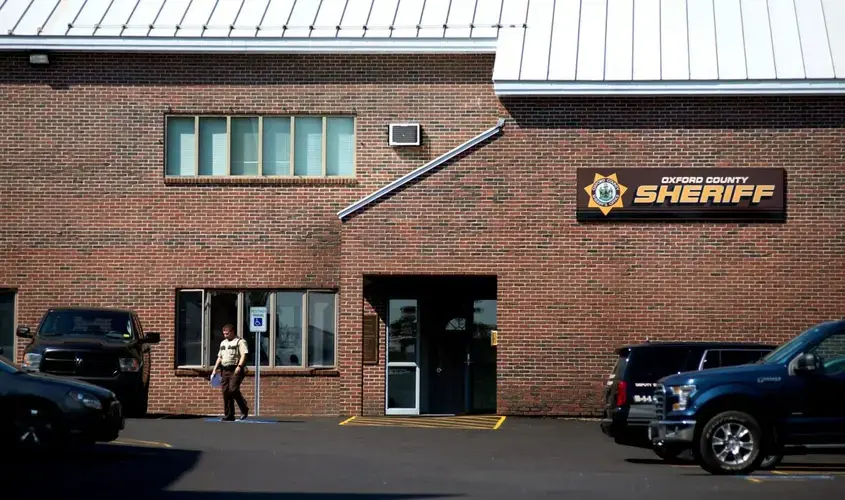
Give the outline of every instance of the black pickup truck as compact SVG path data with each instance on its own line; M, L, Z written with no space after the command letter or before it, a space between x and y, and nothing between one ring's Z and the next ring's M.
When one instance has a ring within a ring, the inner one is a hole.
M41 320L37 332L31 332L29 327L19 326L17 336L33 339L25 348L22 366L25 371L37 372L84 381L107 389L116 394L127 416L143 416L147 411L151 366L151 345L160 341L160 334L143 331L137 314L131 310L104 308L65 307L48 309Z

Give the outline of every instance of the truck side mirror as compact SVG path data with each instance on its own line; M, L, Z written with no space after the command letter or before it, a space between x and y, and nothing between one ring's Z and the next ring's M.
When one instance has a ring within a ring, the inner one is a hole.
M143 343L148 344L156 344L160 342L160 333L153 332L149 332L144 335Z
M821 365L818 358L813 353L806 353L801 355L796 359L795 370L795 374L806 374L818 372Z
M31 332L29 327L25 326L19 326L16 333L18 337L26 338L30 338L32 337Z

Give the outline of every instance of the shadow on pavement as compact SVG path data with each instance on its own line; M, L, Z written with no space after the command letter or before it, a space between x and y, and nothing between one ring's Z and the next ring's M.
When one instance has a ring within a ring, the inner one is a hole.
M0 455L3 475L13 486L29 493L36 493L35 498L86 498L178 500L285 500L294 499L317 500L401 500L455 498L463 495L444 494L336 493L277 492L257 493L234 491L168 491L176 481L196 467L202 455L201 451L107 444L77 448L57 453L40 455L7 453ZM231 490L237 490L239 485L236 480ZM239 474L236 467L232 473Z
M671 460L653 459L631 458L624 459L625 461L632 464L647 465L661 465L665 466L674 465L695 465L695 461L691 459L686 459L681 457Z
M159 494L186 473L190 471L197 465L201 452L195 451L110 444L87 446L38 455L8 453L3 456L3 475L14 479L15 483L35 486L38 498L45 498L51 494L74 498L76 492L87 497L112 496L116 498L137 495Z

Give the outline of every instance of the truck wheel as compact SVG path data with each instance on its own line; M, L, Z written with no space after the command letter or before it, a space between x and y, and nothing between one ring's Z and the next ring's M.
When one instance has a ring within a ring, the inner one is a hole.
M759 469L764 470L773 470L779 465L783 458L783 455L771 455L764 458L759 467Z
M727 475L743 475L751 472L758 468L765 457L761 454L762 438L763 434L757 421L749 414L737 411L727 411L712 417L705 425L696 443L696 456L701 467L712 474Z

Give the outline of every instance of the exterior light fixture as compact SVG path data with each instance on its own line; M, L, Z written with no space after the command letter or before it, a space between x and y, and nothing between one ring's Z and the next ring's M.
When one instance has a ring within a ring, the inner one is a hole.
M29 61L31 65L36 66L44 66L49 64L49 59L48 54L44 53L33 53L29 55Z

